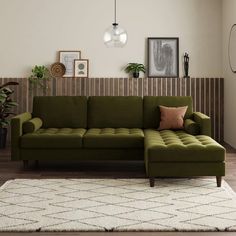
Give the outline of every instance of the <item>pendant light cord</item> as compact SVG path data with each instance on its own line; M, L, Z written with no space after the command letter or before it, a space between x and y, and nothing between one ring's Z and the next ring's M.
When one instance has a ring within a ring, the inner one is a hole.
M116 0L114 0L114 23L117 24L116 19Z

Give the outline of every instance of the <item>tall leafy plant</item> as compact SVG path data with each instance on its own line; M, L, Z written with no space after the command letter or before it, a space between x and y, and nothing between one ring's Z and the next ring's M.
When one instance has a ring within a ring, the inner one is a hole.
M16 82L9 82L5 84L4 83L1 87L0 85L0 129L2 128L6 128L9 124L9 116L13 114L12 109L18 105L18 104L11 99L11 95L15 92L7 86L12 85L18 85L18 83Z

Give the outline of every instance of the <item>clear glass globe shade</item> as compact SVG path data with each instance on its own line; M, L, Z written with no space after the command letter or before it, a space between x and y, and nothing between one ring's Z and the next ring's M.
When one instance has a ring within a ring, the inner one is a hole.
M117 25L119 24L114 24L106 30L104 34L104 42L107 47L124 47L127 42L127 32L122 28Z

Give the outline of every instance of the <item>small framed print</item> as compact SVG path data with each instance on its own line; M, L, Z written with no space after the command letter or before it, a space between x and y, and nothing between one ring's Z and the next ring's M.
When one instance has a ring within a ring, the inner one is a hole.
M179 75L179 38L148 38L148 77L178 77Z
M74 77L87 78L88 78L89 70L89 61L86 59L75 59L74 62Z
M81 51L59 51L59 59L60 63L61 63L65 65L66 71L63 77L73 77L74 75L74 62L75 58L76 60L81 58Z

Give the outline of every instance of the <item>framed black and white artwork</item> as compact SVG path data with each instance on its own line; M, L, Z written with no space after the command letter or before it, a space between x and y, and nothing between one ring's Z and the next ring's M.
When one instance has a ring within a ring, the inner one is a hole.
M178 77L179 75L179 38L148 38L148 77Z
M73 77L74 75L74 60L76 59L80 59L81 57L81 51L67 51L63 50L65 51L59 51L59 59L60 63L64 64L66 69L66 71L63 77Z

